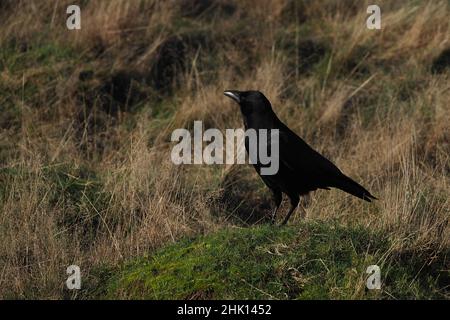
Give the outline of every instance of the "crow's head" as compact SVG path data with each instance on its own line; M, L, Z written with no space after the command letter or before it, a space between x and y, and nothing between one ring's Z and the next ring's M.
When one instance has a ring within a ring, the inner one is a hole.
M271 105L268 99L259 91L245 91L229 90L225 90L224 94L232 99L237 102L240 106L243 114L249 114L254 112L261 113L273 111Z

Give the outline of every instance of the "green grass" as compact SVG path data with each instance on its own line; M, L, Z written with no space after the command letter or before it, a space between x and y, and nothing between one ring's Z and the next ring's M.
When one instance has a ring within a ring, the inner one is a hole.
M25 42L21 44L14 41L11 41L0 44L0 74L4 74L7 81L0 81L0 114L2 114L0 121L0 128L20 127L23 114L23 105L41 108L53 104L58 96L57 84L66 81L76 67L81 61L81 57L74 49L46 41ZM40 101L45 98L46 103L42 104Z
M162 249L150 256L141 258L128 263L114 271L109 270L105 282L99 285L95 290L97 296L103 298L150 299L370 299L395 298L442 298L439 287L445 274L438 273L441 265L420 269L421 262L420 257L410 256L406 259L400 255L391 254L386 256L391 244L385 236L373 233L360 227L354 228L316 222L284 227L266 225L243 229L228 229L214 234L193 239L187 239ZM367 266L377 264L381 267L382 290L369 290L365 288Z
M45 67L53 65L57 63L77 60L77 52L68 47L64 47L50 42L42 42L36 41L32 43L24 43L20 46L12 41L0 49L0 69L7 69L13 73L19 73L30 68L33 68L37 66L41 67Z

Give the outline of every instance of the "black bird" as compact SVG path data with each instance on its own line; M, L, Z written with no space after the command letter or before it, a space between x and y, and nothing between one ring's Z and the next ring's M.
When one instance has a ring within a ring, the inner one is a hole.
M246 91L228 90L223 93L238 103L243 117L245 130L254 129L258 132L259 129L279 129L279 168L277 173L273 175L261 175L260 170L263 165L258 161L254 166L259 175L272 192L276 206L272 216L272 222L276 221L275 217L282 200L282 192L290 198L291 206L282 224L286 224L299 202L299 197L317 189L324 189L328 190L332 187L337 188L369 202L373 199L377 199L363 187L345 175L330 161L314 150L303 140L278 119L268 99L260 91ZM245 139L245 146L249 153L249 140ZM269 138L266 145L271 151Z

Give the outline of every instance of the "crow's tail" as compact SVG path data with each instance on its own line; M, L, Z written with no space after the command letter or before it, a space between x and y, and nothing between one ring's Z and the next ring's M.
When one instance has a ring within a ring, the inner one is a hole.
M378 200L377 198L370 194L370 192L366 190L366 189L356 182L350 178L342 174L337 180L334 186L335 187L340 189L357 197L367 201L370 202L374 199L374 200Z

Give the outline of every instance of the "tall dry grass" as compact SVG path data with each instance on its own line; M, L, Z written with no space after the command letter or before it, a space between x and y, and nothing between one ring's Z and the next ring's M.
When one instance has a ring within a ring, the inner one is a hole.
M6 1L1 10L0 108L2 115L0 137L1 153L0 200L0 298L69 298L78 295L64 289L65 267L77 263L88 280L96 269L142 255L183 236L211 232L228 225L246 225L246 217L261 216L270 209L270 197L249 166L174 166L170 161L170 134L174 128L191 128L194 120L202 120L206 127L233 128L242 126L238 109L221 96L224 89L259 89L267 95L280 118L314 147L332 159L347 174L369 188L381 200L369 205L336 190L313 192L306 219L337 220L341 223L362 225L386 232L396 245L392 250L408 250L435 255L449 250L449 123L449 71L432 73L433 60L450 45L449 5L447 1L381 2L383 30L375 31L365 29L367 1L219 1L206 9L196 1L84 1L82 7L82 31L68 31L65 27L65 9L69 1ZM169 80L161 85L162 69L172 70Z

